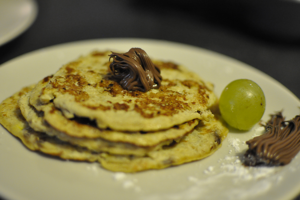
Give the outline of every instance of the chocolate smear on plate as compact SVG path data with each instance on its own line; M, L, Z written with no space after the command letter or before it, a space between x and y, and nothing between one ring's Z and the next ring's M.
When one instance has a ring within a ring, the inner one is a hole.
M281 112L271 115L271 118L265 126L266 132L262 135L254 138L246 142L249 148L246 152L244 156L245 156L244 165L249 166L257 166L261 165L270 166L280 166L284 165L289 164L299 151L300 149L300 115L295 116L292 120L286 121Z

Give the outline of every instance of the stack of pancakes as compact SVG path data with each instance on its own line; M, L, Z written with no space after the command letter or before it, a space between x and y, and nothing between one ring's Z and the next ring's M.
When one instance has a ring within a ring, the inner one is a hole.
M87 161L99 161L104 168L114 171L134 172L152 169L159 169L201 159L210 155L220 147L227 134L228 130L223 124L216 111L218 99L213 91L213 85L204 81L199 77L182 66L169 62L153 60L154 64L161 70L162 81L160 88L150 90L146 92L125 90L116 82L107 78L109 71L109 57L110 51L95 51L63 66L53 75L45 78L36 84L23 89L0 104L0 123L10 132L19 138L29 149L38 151L65 159Z

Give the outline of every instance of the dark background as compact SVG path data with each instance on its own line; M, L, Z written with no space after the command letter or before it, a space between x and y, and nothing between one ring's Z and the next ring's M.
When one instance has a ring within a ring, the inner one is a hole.
M48 0L37 0L39 11L37 19L29 29L16 39L0 47L0 65L18 56L41 48L63 43L82 40L102 38L141 38L167 40L188 44L211 50L229 56L252 66L271 76L290 90L299 98L300 92L300 4L292 1L279 1L275 0L269 1L264 0L247 2L230 0L187 0L183 1L155 0L148 1L136 0Z

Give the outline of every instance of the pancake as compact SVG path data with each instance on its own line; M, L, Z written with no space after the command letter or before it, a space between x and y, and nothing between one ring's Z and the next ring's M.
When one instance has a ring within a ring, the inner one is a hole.
M204 120L213 116L209 109L217 102L217 98L213 92L213 88L212 84L206 83L199 77L182 66L171 63L159 61L153 61L160 69L163 78L160 89L152 89L147 92L125 90L116 82L106 78L109 71L108 52L93 52L63 66L54 74L52 78L47 79L47 86L35 89L30 101L35 108L40 111L43 106L53 102L54 106L62 111L66 118L83 117L95 121L98 127L103 129L108 128L120 131L155 131L169 128L194 119Z
M56 73L41 80L37 84L24 88L0 104L0 122L10 133L19 138L28 149L59 157L63 159L93 162L98 161L104 169L113 171L130 172L135 172L153 169L160 169L202 159L212 154L220 147L228 132L218 113L218 100L213 91L213 85L203 80L197 75L191 72L184 67L173 63L156 60L153 61L152 69L156 69L155 80L151 80L151 74L145 74L152 82L142 90L131 91L123 88L124 83L112 79L110 75L117 72L112 70L108 56L110 52L103 52L96 51L81 57L74 61L62 66ZM136 83L130 84L128 88L136 87Z
M146 156L119 155L102 152L103 153L96 153L60 140L55 137L51 137L43 133L35 131L29 126L27 121L23 117L19 108L18 103L19 98L31 90L33 86L25 88L3 101L0 105L0 123L12 134L19 138L26 147L34 151L39 151L46 154L59 157L63 159L94 162L92 161L99 161L102 167L108 170L112 171L129 172L127 173L142 171L152 169L160 169L197 160L202 159L214 153L217 149L221 147L222 142L225 138L227 136L228 130L222 123L222 121L215 117L215 118L209 121L203 121L195 127L193 131L185 136L179 141L173 143L159 150L152 151Z
M181 141L163 149L157 151L153 151L148 154L148 156L140 157L118 156L104 153L100 155L99 161L103 167L112 171L132 172L136 172L141 171L152 169L161 169L172 166L178 165L189 162L202 159L212 154L221 147L221 144L226 137L228 133L228 129L224 126L220 120L216 119L207 122L201 123L190 133L184 137Z
M155 132L122 132L111 130L100 129L85 123L86 123L84 119L71 120L63 116L61 112L49 104L47 108L45 106L43 113L36 111L29 103L30 92L21 96L18 102L21 112L30 126L32 128L36 131L43 132L50 136L54 136L62 140L81 147L84 147L94 152L109 152L114 154L118 154L143 156L151 151L160 149L176 140L180 140L184 136L193 130L198 123L198 120L194 120L172 128Z
M20 139L23 144L29 149L33 151L37 151L53 156L68 160L86 161L93 162L99 160L99 154L94 153L83 148L77 147L61 141L54 137L50 137L46 134L39 132L35 131L29 126L27 122L23 117L19 108L18 103L19 98L26 93L31 90L33 86L24 88L12 96L3 101L0 105L0 123L13 135Z

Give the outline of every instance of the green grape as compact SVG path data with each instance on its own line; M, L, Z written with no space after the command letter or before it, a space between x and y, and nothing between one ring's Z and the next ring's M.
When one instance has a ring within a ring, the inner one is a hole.
M228 84L223 91L220 97L219 106L220 111L222 116L227 123L231 126L237 129L242 130L248 130L252 128L262 117L264 113L266 103L264 94L261 88L254 82L250 80L244 79L238 79Z

